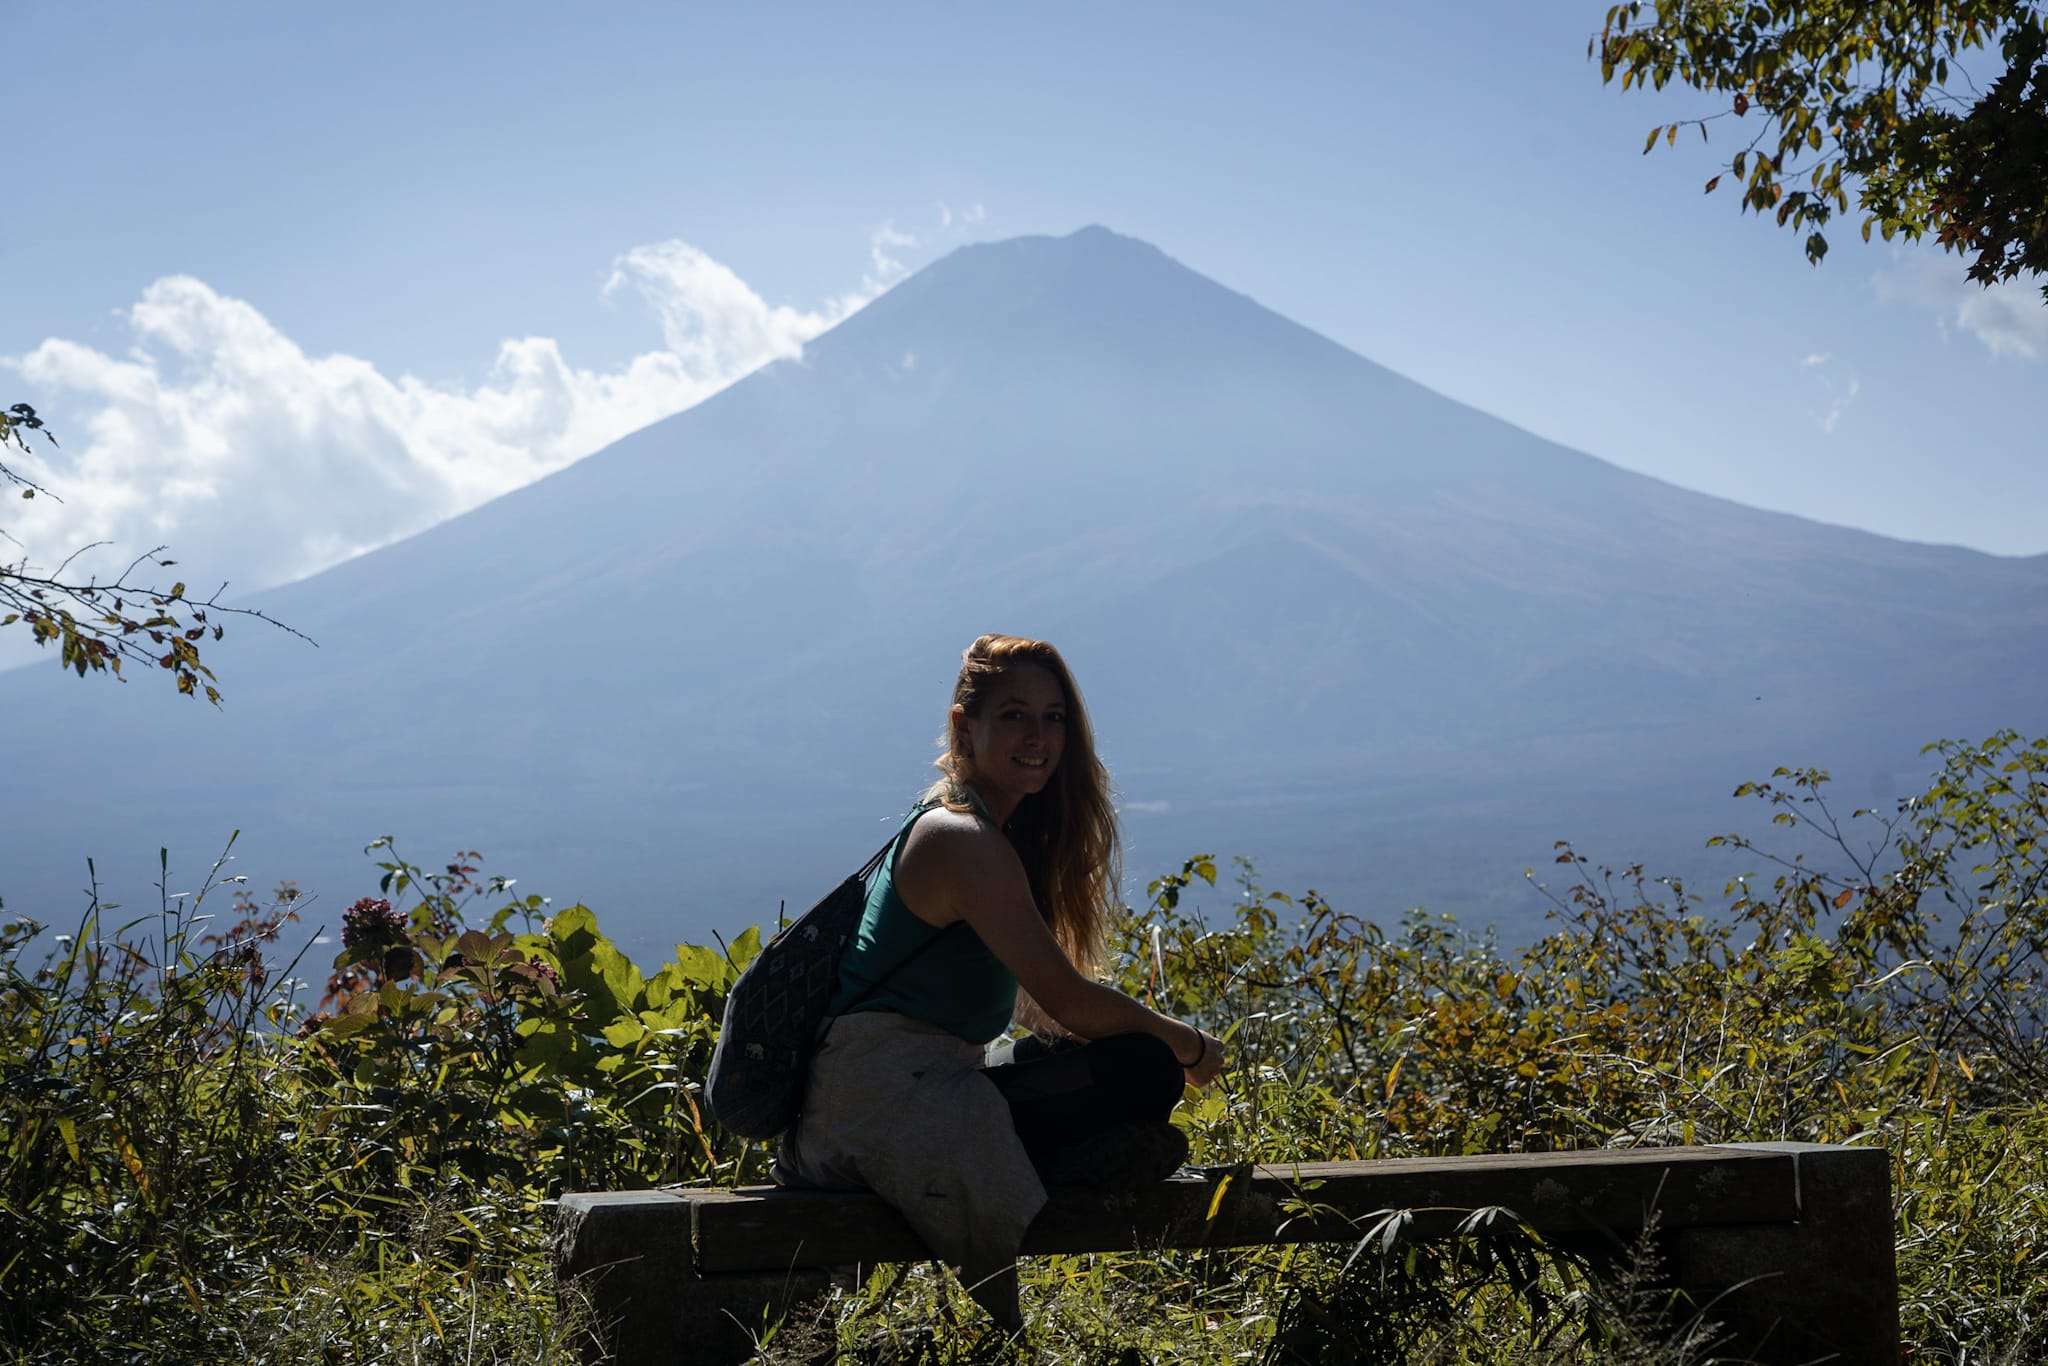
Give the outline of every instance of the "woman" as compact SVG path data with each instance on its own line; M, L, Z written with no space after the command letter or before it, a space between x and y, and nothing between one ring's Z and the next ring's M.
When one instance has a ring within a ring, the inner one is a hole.
M775 1179L786 1184L873 1190L897 1207L1005 1330L1020 1327L1014 1261L1025 1229L1045 1202L1046 1183L1161 1180L1186 1158L1186 1139L1165 1120L1187 1084L1206 1086L1224 1065L1221 1041L1100 983L1105 915L1117 892L1116 821L1079 692L1058 652L1045 642L985 634L965 651L938 765L943 774L912 813L872 885L859 935L842 960L834 1019L812 1063L803 1114L785 1140ZM1014 1019L1034 1029L1007 1064L985 1068L984 1045L1006 1032Z

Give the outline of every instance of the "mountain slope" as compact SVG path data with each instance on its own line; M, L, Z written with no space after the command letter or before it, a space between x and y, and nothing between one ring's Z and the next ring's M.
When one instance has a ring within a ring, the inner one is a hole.
M1544 441L1410 383L1126 238L1094 230L966 248L922 271L789 360L547 479L418 536L263 597L264 608L322 641L318 652L245 630L219 648L229 705L211 716L140 687L113 698L36 669L0 677L7 744L37 798L0 832L10 906L61 900L87 856L124 841L195 851L240 824L258 881L290 875L345 904L360 883L349 850L389 829L424 854L473 846L557 898L590 896L632 935L703 934L810 896L923 779L959 648L982 629L1042 634L1061 643L1079 673L1133 814L1133 872L1143 876L1201 847L1273 856L1276 874L1408 901L1512 909L1500 877L1564 835L1701 837L1700 817L1752 763L1819 762L1864 776L1901 770L1926 739L2048 719L2029 682L2048 661L2048 562L1905 544L1696 495ZM1493 860L1384 887L1372 831L1399 827L1403 852L1475 848L1471 811L1504 793Z

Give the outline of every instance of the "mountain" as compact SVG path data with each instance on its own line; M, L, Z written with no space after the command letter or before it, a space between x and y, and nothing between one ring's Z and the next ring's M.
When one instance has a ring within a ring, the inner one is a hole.
M859 859L926 776L960 648L985 629L1056 640L1075 667L1127 806L1130 872L1140 883L1197 851L1250 854L1275 886L1315 886L1383 919L1416 902L1528 926L1519 871L1569 836L1617 859L1684 858L1736 818L1727 789L1779 762L1833 767L1852 806L1918 786L1922 742L2048 721L2036 680L2048 663L2048 562L1893 541L1694 494L1548 442L1417 386L1127 238L1093 229L963 248L901 284L790 359L548 478L424 533L262 597L256 604L321 642L319 650L245 626L214 649L228 701L217 715L146 683L114 694L41 667L0 675L13 803L0 834L0 891L12 911L66 919L90 854L138 901L164 844L190 871L239 826L239 872L319 892L327 919L375 882L357 847L386 831L421 862L466 848L559 902L586 899L627 942L648 948L735 927L811 899Z

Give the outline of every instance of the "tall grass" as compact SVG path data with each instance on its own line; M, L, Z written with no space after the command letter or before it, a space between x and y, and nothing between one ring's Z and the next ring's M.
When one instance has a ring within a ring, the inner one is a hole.
M470 854L429 873L379 841L370 846L374 892L347 908L339 955L310 967L285 962L301 906L287 887L262 903L211 875L131 921L93 900L66 935L23 921L0 926L0 1355L9 1361L570 1362L588 1342L587 1318L547 1270L551 1200L565 1189L762 1180L767 1154L708 1125L696 1101L727 989L760 940L749 930L726 951L689 945L653 969L630 962L582 906L555 911L480 874ZM1120 986L1225 1034L1233 1059L1221 1085L1189 1098L1181 1114L1200 1163L1466 1153L1785 1138L1883 1144L1894 1158L1904 1331L1915 1362L2026 1362L2048 1357L2048 1052L2042 1028L2048 919L2048 742L1938 745L1930 789L1892 811L1837 813L1821 773L1785 770L1739 793L1837 857L1781 859L1726 835L1752 872L1713 896L1559 847L1553 931L1521 953L1420 911L1385 926L1314 896L1267 892L1243 864L1231 886L1205 856L1158 880L1121 926ZM1601 1255L1547 1245L1505 1211L1479 1211L1452 1240L1417 1241L1397 1211L1348 1246L1036 1258L1024 1274L1032 1345L1049 1359L1114 1362L1708 1362L1722 1359L1711 1317L1674 1303L1660 1283L1655 1238ZM891 1267L788 1325L763 1325L763 1360L976 1361L1010 1357L948 1275Z

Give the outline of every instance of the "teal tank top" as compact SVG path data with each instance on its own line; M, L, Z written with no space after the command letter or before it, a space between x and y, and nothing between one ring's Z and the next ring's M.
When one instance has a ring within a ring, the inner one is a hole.
M917 918L894 890L895 865L910 830L924 810L909 817L871 884L858 932L840 959L838 985L830 1009L833 1015L881 1010L898 1013L942 1027L969 1043L984 1043L1007 1031L1015 1008L1017 980L987 948L970 925L942 929ZM866 995L874 983L927 942L944 936L888 978L878 990Z

